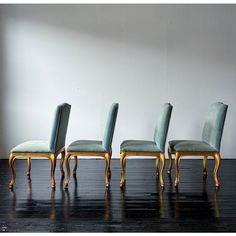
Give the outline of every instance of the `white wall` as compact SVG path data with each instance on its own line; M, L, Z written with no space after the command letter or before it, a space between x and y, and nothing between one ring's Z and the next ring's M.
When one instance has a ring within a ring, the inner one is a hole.
M50 131L53 109L58 103L65 102L72 104L71 116L67 136L67 144L77 139L102 139L108 108L112 102L119 102L120 106L113 144L113 157L119 156L119 145L123 139L152 139L155 125L160 107L163 102L170 102L174 105L168 139L179 139L184 138L199 139L207 110L210 104L216 101L222 101L229 105L222 145L222 154L225 159L235 157L234 151L236 136L236 45L236 5L230 5L4 5L0 5L0 61L0 99L0 133L0 156L5 159L10 148L19 143L31 139L47 139Z

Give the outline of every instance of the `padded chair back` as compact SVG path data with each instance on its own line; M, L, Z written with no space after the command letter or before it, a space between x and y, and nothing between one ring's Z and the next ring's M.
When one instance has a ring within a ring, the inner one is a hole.
M161 108L161 109L157 125L155 129L154 136L154 140L161 151L161 152L165 152L165 147L166 139L168 131L171 115L173 106L169 103L164 103Z
M65 146L65 140L66 136L70 113L71 105L67 104L68 103L64 103L62 104L57 106L55 113L54 118L53 124L50 137L50 141L49 146L50 144L50 149L52 152L56 152L58 151Z
M211 105L204 126L202 136L202 140L207 143L211 145L213 147L218 151L220 151L221 138L222 138L223 131L228 105L226 105L220 102L216 102Z
M107 121L103 138L103 146L107 152L111 153L111 148L113 137L116 121L118 110L119 104L117 103L113 103L110 108L108 115L108 117Z

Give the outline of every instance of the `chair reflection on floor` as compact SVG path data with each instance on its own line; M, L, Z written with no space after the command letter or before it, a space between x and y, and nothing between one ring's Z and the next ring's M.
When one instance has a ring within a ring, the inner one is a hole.
M169 204L171 211L171 217L175 219L179 219L188 218L190 213L192 219L200 217L203 218L212 219L212 225L212 229L214 229L215 221L214 219L220 217L220 211L218 197L218 189L213 189L213 193L208 194L207 190L208 188L205 179L202 185L202 192L201 190L200 194L198 189L196 189L196 193L189 193L179 192L179 191L177 187L176 191L171 192L168 194L169 198ZM190 212L189 209L194 209ZM208 220L209 225L211 221ZM191 199L195 199L195 201L194 201Z
M90 204L89 199L83 198L83 196L79 196L78 191L78 179L77 175L73 175L74 183L74 187L73 196L72 198L69 189L65 189L66 196L67 198L66 203L64 206L64 217L65 219L69 219L72 215L76 215L76 216L78 220L79 220L81 216L84 220L84 215L79 215L82 214L81 209L84 210L84 206L86 206L86 212L91 213L92 213L91 217L95 217L95 215L93 209L92 209L94 206ZM104 194L104 204L100 203L102 204L96 207L98 207L104 209L102 217L99 213L98 216L96 216L100 218L103 217L104 221L109 221L111 218L111 197L112 195L109 188L106 188ZM101 212L103 211L99 211L97 212Z
M21 202L17 205L17 196L15 191L13 190L9 190L12 194L12 205L11 209L12 209L8 218L13 219L27 217L29 213L35 216L33 217L35 218L45 218L45 214L49 216L48 217L53 223L57 218L58 216L61 217L61 212L56 211L56 201L55 196L56 192L50 189L51 193L50 198L49 200L42 200L34 199L33 196L33 191L31 178L29 176L28 181L27 192L27 196L24 202L19 201ZM60 187L61 199L60 203L61 205L65 205L65 192L63 188L63 182L64 178L62 177L61 176ZM40 213L38 210L39 206L40 208Z
M157 218L165 218L164 195L163 197L164 190L160 187L159 182L160 181L156 181L156 190L152 193L148 193L149 198L151 199L147 199L147 197L144 197L147 193L140 193L140 196L136 195L127 196L127 193L125 185L121 190L120 205L120 217L121 221L126 221L124 220L131 219L141 217L142 219L143 215L145 215L145 219L152 218L152 219ZM136 205L137 202L141 202L139 206Z

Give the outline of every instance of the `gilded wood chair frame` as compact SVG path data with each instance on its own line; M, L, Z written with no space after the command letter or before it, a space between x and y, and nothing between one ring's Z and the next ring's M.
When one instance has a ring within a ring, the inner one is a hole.
M60 166L61 175L64 176L63 164L65 159L65 149L64 147L55 153L27 153L10 153L9 158L9 164L12 174L11 180L9 186L10 189L13 189L16 177L16 172L14 167L14 163L16 159L28 158L27 159L27 176L30 176L31 166L31 158L35 158L33 157L40 158L47 158L51 160L51 187L54 188L55 188L55 172L57 156L60 154L61 154Z
M213 172L213 176L215 184L215 187L218 188L220 187L220 183L218 177L218 170L220 165L221 157L220 153L218 152L176 152L170 149L172 148L168 147L169 166L168 171L168 175L171 176L172 164L172 154L176 155L175 156L175 166L176 170L175 187L178 187L180 180L180 171L179 169L180 165L180 161L181 157L186 156L203 156L203 176L206 177L207 175L207 168L206 170L207 158L209 157L213 157L215 161L215 164Z
M164 171L165 163L165 153L161 152L130 152L124 151L126 152L121 152L120 157L121 173L120 186L121 188L125 186L126 176L126 171L125 173L126 165L126 157L131 156L152 156L156 157L156 163L155 161L156 171L156 176L159 176L160 180L161 187L164 188L163 169ZM162 166L161 164L160 171L160 175L159 172L159 167L158 169L159 160L161 160Z
M95 156L102 157L104 158L106 163L105 172L105 180L106 188L109 188L110 186L110 181L111 173L110 166L111 158L112 154L107 152L67 152L66 155L65 162L67 171L67 175L64 186L65 189L68 189L68 187L70 180L70 160L73 155L75 159L75 165L73 170L73 174L76 175L76 173L78 166L78 157L81 156Z

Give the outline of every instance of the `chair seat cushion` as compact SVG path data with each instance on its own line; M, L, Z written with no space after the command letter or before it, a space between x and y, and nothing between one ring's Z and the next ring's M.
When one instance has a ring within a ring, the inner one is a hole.
M14 147L11 151L11 153L50 153L51 151L49 147L49 143L47 141L37 140L34 140L30 141L24 142Z
M174 152L213 152L217 151L217 150L207 143L203 141L193 140L173 140L168 142L169 146L173 153Z
M121 145L120 150L121 148L121 152L161 152L161 150L159 149L154 141L138 140L126 140L122 142Z
M67 149L67 152L106 152L106 151L102 144L102 141L90 140L77 140L70 144Z

